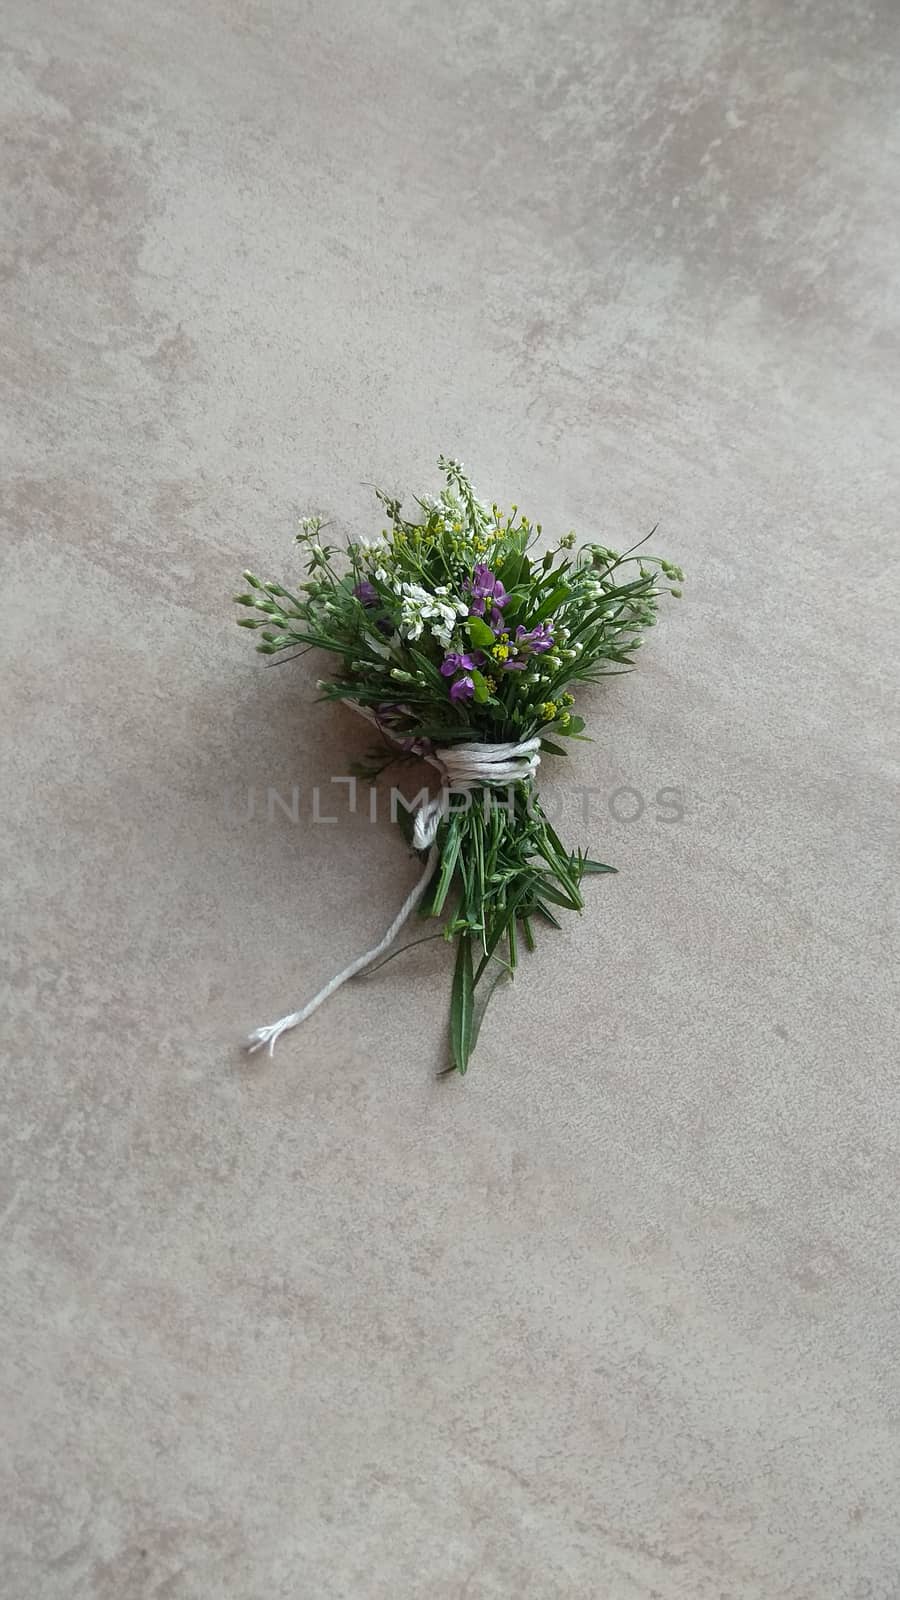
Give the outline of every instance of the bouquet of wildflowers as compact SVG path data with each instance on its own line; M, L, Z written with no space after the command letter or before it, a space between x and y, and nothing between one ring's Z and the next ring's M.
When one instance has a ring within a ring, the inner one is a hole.
M415 516L405 518L398 500L377 491L388 525L374 541L352 542L342 551L326 543L320 518L304 518L297 538L305 557L306 578L292 590L245 572L248 589L236 601L250 612L239 625L260 631L259 651L268 656L312 647L327 654L332 671L319 683L325 700L346 703L377 728L382 738L381 768L397 759L428 761L440 776L440 791L407 819L411 842L422 858L422 875L379 944L354 961L301 1009L252 1034L247 1048L272 1047L282 1032L302 1021L345 980L383 959L410 913L443 919L442 936L456 945L450 1012L450 1070L466 1071L484 1008L479 996L489 995L498 976L515 973L521 945L533 951L537 924L558 927L559 910L582 911L584 877L615 870L563 845L541 807L534 780L542 755L565 756L565 742L584 738L584 719L574 711L576 687L630 667L643 630L654 624L660 591L680 595L681 570L663 559L586 542L577 552L572 532L543 554L532 553L543 531L513 506L508 514L480 502L458 461L439 459L447 483L437 499L417 499Z

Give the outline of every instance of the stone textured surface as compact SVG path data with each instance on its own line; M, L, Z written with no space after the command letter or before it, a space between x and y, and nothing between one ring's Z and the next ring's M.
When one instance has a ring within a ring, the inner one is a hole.
M6 0L2 23L2 380L6 1043L3 1181L4 1511L0 1588L6 1600L497 1600L891 1600L900 1593L896 1059L889 1041L894 900L891 629L896 619L900 18L892 0L488 0L475 4L259 0ZM439 449L459 452L487 494L620 544L661 520L661 544L690 574L631 680L616 679L591 704L597 740L552 780L565 828L621 869L496 1003L468 1081L438 1081L448 971L435 945L346 990L267 1062L242 1063L234 1040L304 997L388 920L412 871L393 830L357 816L314 828L310 794L367 742L349 719L330 733L305 666L266 673L232 624L228 600L242 566L284 570L296 505L331 514L340 530L371 526L369 480L425 488ZM264 786L296 784L300 821L264 816ZM644 801L639 820L614 820L608 796L627 785ZM655 794L682 787L685 819L666 824ZM584 824L578 785L599 788Z

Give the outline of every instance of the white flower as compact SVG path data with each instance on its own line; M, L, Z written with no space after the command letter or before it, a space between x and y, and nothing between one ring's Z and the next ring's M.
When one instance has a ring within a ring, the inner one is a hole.
M430 602L427 593L418 586L405 584L401 590L401 630L409 639L416 640L422 635L425 620L424 607Z
M377 563L383 568L384 564L393 562L394 554L390 543L383 534L379 534L375 539L361 536L358 546L359 559L362 564L370 568Z
M405 583L400 587L401 605L401 631L411 640L418 640L427 626L434 636L445 649L449 646L458 614L464 614L468 607L461 608L458 601L442 598L449 593L446 586L440 586L433 595L418 584Z

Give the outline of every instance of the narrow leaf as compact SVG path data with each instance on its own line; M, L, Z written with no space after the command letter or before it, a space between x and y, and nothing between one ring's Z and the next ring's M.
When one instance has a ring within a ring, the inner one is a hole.
M432 903L432 915L439 915L445 902L459 855L461 840L460 825L457 814L450 818L447 837L444 845L439 876Z
M474 1002L474 990L471 945L471 936L465 933L458 936L457 953L451 997L450 1020L451 1055L454 1067L462 1074L466 1072L473 1042Z
M561 930L562 925L556 917L542 901L536 900L534 906L534 911L538 914L549 924L557 930Z
M570 595L572 591L568 585L563 584L556 587L547 598L530 618L530 625L533 626L543 620L557 610Z
M497 970L493 973L483 1000L477 1011L472 1033L471 1048L474 1050L487 1009L494 990L498 982L509 974L509 968L496 957L493 962Z

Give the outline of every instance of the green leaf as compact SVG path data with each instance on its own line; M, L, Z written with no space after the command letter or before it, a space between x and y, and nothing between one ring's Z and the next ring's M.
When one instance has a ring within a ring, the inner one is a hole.
M537 610L530 618L530 626L533 626L543 620L557 610L572 593L571 588L565 584L561 584L553 590Z
M410 646L410 655L424 677L440 692L442 697L446 692L446 684L436 666L425 656L419 651Z
M470 674L474 687L474 699L476 703L484 703L489 697L489 692L487 683L482 673L475 669L471 669Z
M473 1042L474 1004L474 989L471 944L471 936L465 933L458 936L457 953L451 997L450 1025L451 1054L454 1067L462 1074L466 1072Z
M461 840L461 813L454 813L450 818L443 848L440 869L432 903L432 915L439 915L445 903L459 855Z
M561 930L562 925L555 916L541 900L535 898L534 907L535 913L539 915L549 924L557 930Z
M511 592L523 577L526 566L525 558L520 551L514 550L504 557L497 571L497 575L507 592Z
M500 980L511 975L508 966L495 957L494 964L496 969L491 976L487 991L480 1006L476 1010L476 1014L472 1034L471 1047L474 1051L493 991Z
M542 751L560 756L565 756L569 754L565 749L551 740L546 738L541 738L541 742L540 747Z
M510 892L503 908L498 911L492 921L484 942L484 952L476 974L476 982L480 979L503 936L517 913L517 908L530 888L529 883L526 879L519 882Z
M557 885L550 882L546 875L538 874L540 900L547 900L564 908L573 911L577 911L582 909L580 897L574 897L570 894L565 893Z
M470 617L466 624L470 639L473 645L482 648L490 648L495 642L494 634L488 625L479 617Z
M580 861L580 872L582 876L593 875L607 873L616 873L618 869L608 865L601 863L590 858L582 857Z

